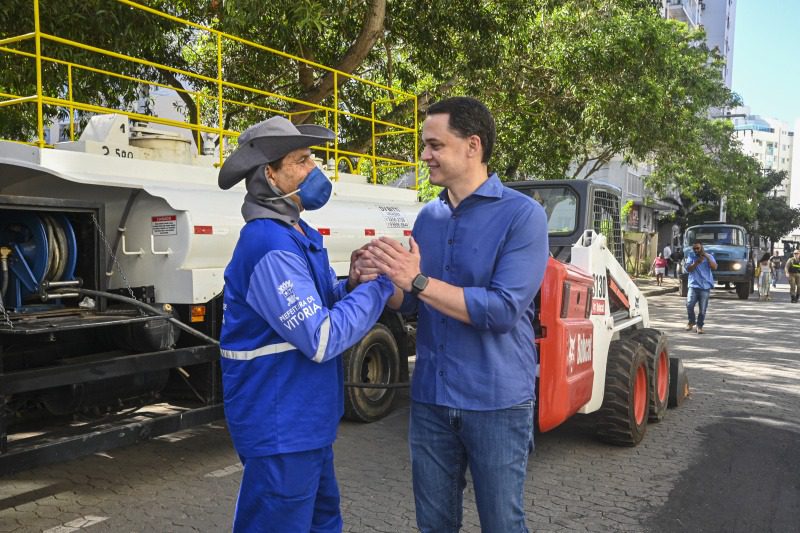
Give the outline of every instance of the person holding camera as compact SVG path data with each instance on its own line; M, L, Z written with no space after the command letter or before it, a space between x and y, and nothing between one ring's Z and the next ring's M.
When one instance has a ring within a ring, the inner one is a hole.
M712 254L705 251L702 243L697 241L692 244L692 249L686 257L686 270L688 274L688 291L686 304L688 317L687 331L691 331L696 327L697 334L702 334L711 290L715 283L712 271L717 269L717 264ZM699 305L699 312L695 315L695 305Z

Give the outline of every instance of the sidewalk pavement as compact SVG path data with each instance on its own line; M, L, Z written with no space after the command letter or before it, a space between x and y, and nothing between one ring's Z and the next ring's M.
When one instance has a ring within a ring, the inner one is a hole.
M657 285L656 280L654 276L643 277L633 278L634 283L639 287L643 294L647 297L656 296L673 292L678 292L680 288L680 283L679 279L665 276L661 286Z

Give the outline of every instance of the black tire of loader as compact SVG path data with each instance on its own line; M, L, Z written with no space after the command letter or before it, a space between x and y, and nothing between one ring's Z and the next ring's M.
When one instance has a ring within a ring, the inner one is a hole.
M398 346L390 330L382 324L376 324L359 342L342 355L346 382L370 384L390 384L399 382L400 358ZM361 422L374 422L384 417L393 410L397 389L345 387L344 419Z
M623 446L636 446L645 435L648 417L646 411L649 393L647 366L648 354L643 344L630 340L625 339L610 342L606 375L604 400L598 414L597 434L600 439L608 443ZM645 395L644 411L637 421L636 410L637 404L642 401L641 394ZM644 385L637 386L643 372Z
M648 371L650 379L650 392L648 413L648 422L653 423L660 422L665 416L669 402L670 386L670 361L667 337L663 332L650 328L644 328L632 334L631 339L640 342L648 352Z
M736 292L739 299L745 300L749 298L751 291L751 282L738 282L735 284L736 288Z

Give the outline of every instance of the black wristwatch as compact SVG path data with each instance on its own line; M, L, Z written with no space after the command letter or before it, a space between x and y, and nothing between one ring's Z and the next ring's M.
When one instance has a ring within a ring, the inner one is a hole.
M411 293L416 295L424 291L427 286L429 282L429 278L421 273L418 273L412 281L411 288Z

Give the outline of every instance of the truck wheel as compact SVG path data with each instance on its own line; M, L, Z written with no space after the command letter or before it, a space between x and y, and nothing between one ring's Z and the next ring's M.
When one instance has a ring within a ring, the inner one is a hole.
M751 282L736 282L736 292L739 299L745 300L749 298L750 294L750 288Z
M644 346L637 341L627 340L611 341L609 348L604 399L599 412L599 421L597 427L598 438L608 443L624 446L635 446L643 439L646 430L649 394L647 363L648 355Z
M365 384L388 384L397 383L399 378L400 362L398 346L390 330L382 324L376 324L359 342L342 355L346 382ZM381 419L392 411L397 389L375 388L345 387L344 417L349 420L361 422L371 422Z
M659 330L648 328L635 331L630 339L640 342L648 352L648 371L650 375L650 392L648 422L659 422L664 418L669 401L671 372L667 336Z
M680 293L681 297L686 297L688 294L688 279L683 277L682 277L680 281Z

